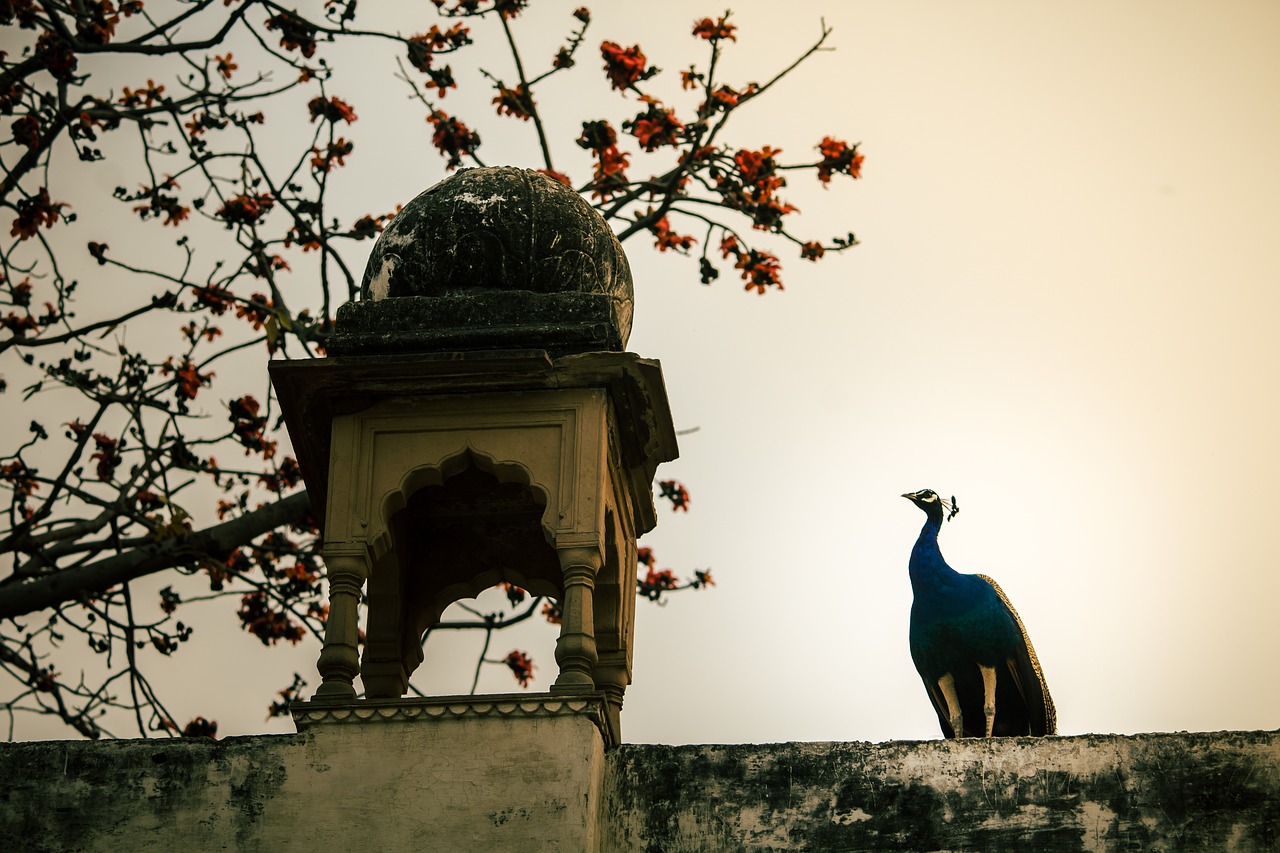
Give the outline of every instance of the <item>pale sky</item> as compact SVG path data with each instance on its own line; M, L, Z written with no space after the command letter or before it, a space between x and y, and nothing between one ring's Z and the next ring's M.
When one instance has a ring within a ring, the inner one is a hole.
M712 288L698 285L694 260L656 255L642 239L626 244L636 283L636 323L628 349L662 361L677 428L699 430L681 438L682 457L659 472L684 481L693 496L690 514L661 513L659 529L642 540L677 575L711 567L718 586L637 608L635 673L622 716L626 741L670 743L889 740L939 737L938 723L908 654L908 552L925 517L899 494L927 487L958 498L962 512L942 530L942 550L956 570L994 576L1017 606L1040 655L1064 733L1278 728L1280 692L1269 658L1280 645L1280 570L1272 545L1274 491L1280 479L1280 346L1280 6L1270 2L744 2L733 4L739 39L724 62L727 83L767 79L831 25L833 52L820 54L736 118L726 139L745 148L769 144L802 161L825 134L863 144L862 181L794 179L782 196L802 209L801 230L821 239L854 230L862 246L816 265L788 260L785 292L747 295L727 273ZM293 730L288 722L263 723L265 704L296 668L313 682L316 645L264 652L221 604L197 621L199 634L162 677L182 681L174 714L217 716L222 735ZM349 191L375 213L404 201L444 176L419 113L391 80L392 56L361 63L364 84ZM674 95L678 70L704 58L688 32L694 18L724 11L673 0L596 3L588 41L638 42L665 73L650 88ZM574 88L541 96L550 124L634 114L584 68ZM427 651L440 691L466 691L479 643L460 636ZM537 166L528 127L494 118L481 128L489 161ZM494 644L527 649L539 663L534 690L554 679L554 630L529 624ZM539 0L533 6L561 8L543 42L553 50L573 4ZM536 46L545 18L535 12L517 38ZM493 667L481 689L509 691L510 677ZM583 172L565 131L564 163ZM498 51L486 63L507 72Z

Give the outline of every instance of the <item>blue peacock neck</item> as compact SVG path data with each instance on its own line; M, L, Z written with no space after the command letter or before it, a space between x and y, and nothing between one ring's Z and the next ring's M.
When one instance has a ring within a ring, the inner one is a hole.
M913 589L918 592L921 584L936 586L938 581L955 578L959 574L947 564L939 548L938 537L942 522L942 516L940 512L936 517L931 513L923 526L912 550L909 562L909 573Z

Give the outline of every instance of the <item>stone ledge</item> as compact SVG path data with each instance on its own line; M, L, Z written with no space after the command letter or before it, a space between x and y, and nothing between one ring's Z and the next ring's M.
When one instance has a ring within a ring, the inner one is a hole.
M298 701L290 704L290 711L299 733L320 726L388 722L422 722L503 717L514 718L576 716L586 717L594 723L608 742L605 721L605 696L601 693L562 695L521 693L472 696L454 696L390 699L369 699L337 702L320 700Z

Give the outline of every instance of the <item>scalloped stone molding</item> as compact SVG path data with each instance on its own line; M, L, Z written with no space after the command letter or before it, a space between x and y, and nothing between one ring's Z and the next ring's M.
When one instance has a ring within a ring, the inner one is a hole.
M492 718L539 718L569 716L584 716L598 727L607 746L613 745L605 720L605 697L602 692L576 695L528 694L503 694L480 696L453 696L394 699L371 699L339 702L329 701L296 701L289 708L299 733L318 726L385 722L408 722Z

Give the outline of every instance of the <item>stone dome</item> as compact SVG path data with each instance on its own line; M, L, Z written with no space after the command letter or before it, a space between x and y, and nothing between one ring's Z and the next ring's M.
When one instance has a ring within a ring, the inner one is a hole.
M370 352L511 349L544 349L554 354L624 349L631 327L633 288L627 257L609 225L578 193L536 172L512 167L485 167L460 171L413 198L391 221L374 246L364 274L361 300L341 307L329 350L337 355Z

